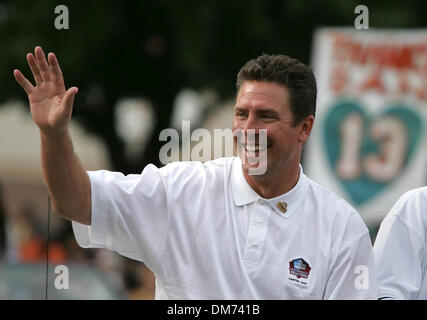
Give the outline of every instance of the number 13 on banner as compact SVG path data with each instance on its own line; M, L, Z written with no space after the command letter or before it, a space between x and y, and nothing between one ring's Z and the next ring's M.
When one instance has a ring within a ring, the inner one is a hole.
M362 160L361 153L364 130L364 119L360 113L353 112L344 119L340 126L341 142L341 148L339 157L336 166L336 170L341 178L351 180L357 178L362 174L363 169L366 175L376 181L388 182L398 175L402 168L407 157L408 147L408 134L404 123L398 118L391 116L385 116L373 122L368 131L372 139L379 143L379 153L366 155Z
M421 135L422 123L420 116L408 107L403 105L396 105L384 108L382 112L374 116L369 116L363 107L353 101L339 101L329 109L324 122L324 141L326 146L328 161L340 181L353 193L365 194L368 190L377 191L383 186L391 182L400 175L408 164L418 144Z

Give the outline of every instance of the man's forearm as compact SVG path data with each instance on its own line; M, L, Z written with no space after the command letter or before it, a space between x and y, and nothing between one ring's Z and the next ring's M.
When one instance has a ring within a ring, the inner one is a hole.
M71 138L67 132L59 133L56 132L47 134L41 131L41 158L43 174L49 193L51 196L53 210L65 218L70 219L85 224L90 225L91 221L91 198L90 181L87 174L74 151Z

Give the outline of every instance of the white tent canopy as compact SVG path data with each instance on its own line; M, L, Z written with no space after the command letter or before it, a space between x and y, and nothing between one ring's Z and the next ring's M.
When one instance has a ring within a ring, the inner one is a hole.
M0 107L0 179L3 181L32 181L42 179L41 169L40 146L40 137L38 129L34 122L32 121L30 113L25 110L27 106L21 102L12 101ZM85 132L75 121L71 121L70 128L70 133L72 137L75 150L85 169L89 170L102 169L110 169L111 167L107 151L105 145L100 138L96 137Z

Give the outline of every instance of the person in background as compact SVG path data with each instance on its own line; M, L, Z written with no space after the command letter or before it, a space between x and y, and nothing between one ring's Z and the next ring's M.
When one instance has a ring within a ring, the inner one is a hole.
M2 185L0 182L0 262L4 257L6 253L7 247L6 224L6 211L5 206L3 202L3 196Z
M414 300L427 300L427 187L423 187L408 191L399 198L382 222L374 244L374 254L376 266L379 299Z

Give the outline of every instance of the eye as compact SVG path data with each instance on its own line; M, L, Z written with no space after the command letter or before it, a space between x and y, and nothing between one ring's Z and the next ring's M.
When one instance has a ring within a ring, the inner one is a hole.
M246 116L246 113L242 111L236 111L235 114L236 117L240 117L241 118Z
M276 115L270 113L266 113L262 115L262 118L269 119L275 119L277 118Z

